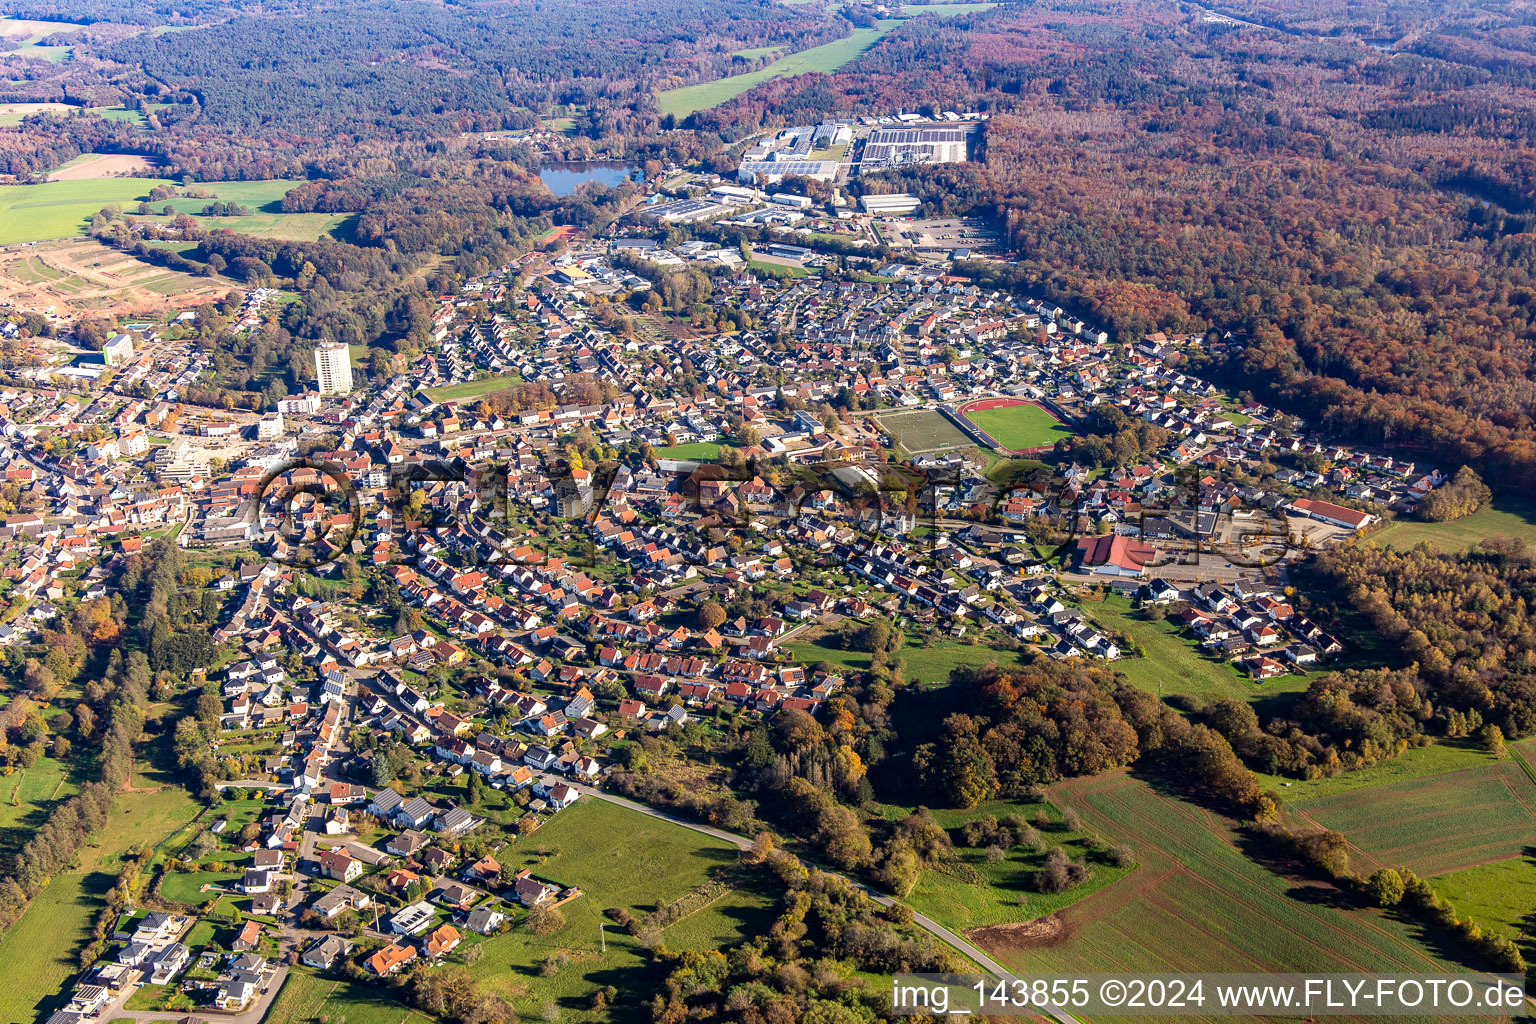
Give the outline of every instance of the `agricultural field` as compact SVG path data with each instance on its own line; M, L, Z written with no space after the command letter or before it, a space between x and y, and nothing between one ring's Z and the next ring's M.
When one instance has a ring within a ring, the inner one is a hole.
M1289 805L1291 813L1346 835L1359 870L1366 874L1377 867L1405 865L1421 875L1435 875L1517 857L1536 834L1536 785L1513 759L1438 775L1431 779L1412 779Z
M48 175L48 181L52 182L136 176L142 172L154 171L161 166L158 161L141 155L85 153L62 164Z
M896 442L912 453L938 452L968 447L973 443L961 430L939 412L926 409L913 409L881 413L876 416L876 421Z
M89 108L89 112L108 120L122 121L136 124L142 126L148 122L142 110L125 108L126 107L97 107Z
M62 1008L65 1001L60 991L79 970L78 952L89 940L93 919L115 878L104 872L85 874L74 872L58 876L33 900L24 916L0 938L0 961L7 965L7 983L0 987L0 1020L20 1022L46 1018L53 1010Z
M3 55L35 58L57 63L69 58L73 51L73 47L44 45L41 41L57 33L77 30L81 26L64 22L0 18L0 34L10 44L20 41L14 48L4 51Z
M1135 866L1118 867L1090 849L1089 836L1083 829L1069 830L1063 825L1061 811L1046 802L1008 801L992 801L967 811L937 811L933 817L948 830L955 845L956 862L924 870L906 902L915 910L958 932L980 927L1027 922L1052 914L1117 882L1133 871ZM1020 815L1033 824L1042 813L1051 823L1041 828L1046 844L1037 854L1020 848L1010 849L999 863L989 863L984 850L964 847L960 827L990 814L999 818L1012 814ZM1034 873L1044 864L1046 851L1053 846L1060 846L1073 860L1086 861L1092 868L1092 877L1067 892L1054 894L1035 891L1031 885Z
M1012 454L1024 454L1048 448L1058 440L1072 435L1073 431L1048 410L1033 403L1009 399L988 399L963 405L958 412L987 435L1002 449Z
M1045 919L1025 925L971 930L967 936L1019 973L1072 973L1091 963L1095 971L1158 972L1284 971L1426 973L1449 969L1414 938L1415 928L1380 912L1339 909L1327 887L1279 876L1247 857L1229 823L1201 809L1158 793L1151 785L1121 772L1073 780L1049 788L1051 802L1078 808L1087 826L1110 842L1130 845L1138 866L1128 877ZM1122 1018L1095 1016L1093 1024L1106 1024ZM1179 1021L1215 1019L1184 1015Z
M209 229L224 228L241 233L282 240L312 241L328 234L338 234L355 216L350 214L310 213L284 213L281 208L281 199L298 183L287 179L198 183L197 189L211 193L211 197L185 197L154 204L156 213L167 204L177 213L193 215L203 227ZM236 217L204 217L199 212L215 199L237 203L251 208L250 214Z
M380 986L366 985L319 976L307 968L295 967L289 973L282 990L266 1016L264 1024L308 1024L317 1020L345 1021L349 1024L427 1024L432 1019L396 1001Z
M115 315L171 309L183 309L220 298L238 284L222 277L193 275L148 263L89 237L75 240L43 243L0 251L0 302L8 302L23 310L54 310L97 315Z
M19 124L26 116L45 111L66 112L75 108L67 104L52 102L16 103L0 102L0 126Z
M1421 543L1428 543L1446 552L1464 551L1485 538L1506 537L1524 540L1528 544L1536 544L1536 501L1512 495L1501 495L1493 504L1463 518L1447 522L1433 523L1404 518L1386 524L1370 538L1386 547L1405 549Z
M482 942L483 955L469 968L488 990L509 1000L522 1016L542 1013L546 996L555 999L562 1022L606 1019L605 1013L588 1011L588 1000L592 991L609 983L620 986L614 1005L620 1016L631 1018L652 993L643 981L648 956L632 936L609 924L604 936L598 932L604 908L622 907L639 916L686 897L689 913L662 931L669 948L712 947L733 943L767 928L776 912L773 894L760 877L747 876L716 898L693 899L690 895L719 872L735 873L738 853L732 845L603 801L586 797L499 857L508 873L527 867L540 877L584 889L586 894L562 908L567 926L542 938L521 927ZM563 951L572 961L551 978L536 979L542 960ZM622 845L611 842L616 834L625 837Z
M1254 773L1261 786L1279 792L1288 804L1334 796L1391 783L1422 779L1433 775L1492 764L1494 759L1473 741L1444 739L1428 746L1409 749L1402 754L1380 762L1365 769L1312 780L1299 780L1283 776Z
M74 869L57 877L32 903L20 921L0 938L0 961L10 968L7 985L0 986L0 1021L27 1021L63 1006L62 987L79 971L78 950L88 941L91 925L121 866L122 854L141 844L153 844L182 828L199 813L199 805L183 790L158 773L134 773L131 790L120 795L106 824L81 851Z
M879 19L874 27L856 29L843 39L783 56L766 67L750 73L664 91L657 94L658 108L663 115L670 113L682 120L695 111L710 108L730 100L769 79L811 72L833 72L851 62L874 46L887 34L903 25L908 18ZM979 12L997 6L990 2L959 2L926 5L913 8L907 13L912 16L927 14L943 17ZM763 55L768 48L740 51L745 56ZM783 0L787 3L809 2L807 0Z
M809 276L810 271L805 267L793 261L765 255L754 255L749 252L746 264L751 269L773 275L782 276L787 274L789 278L797 279Z
M944 16L975 13L991 9L998 5L994 2L958 2L954 3L938 3L906 4L904 10L908 16L916 16L924 14L934 14Z

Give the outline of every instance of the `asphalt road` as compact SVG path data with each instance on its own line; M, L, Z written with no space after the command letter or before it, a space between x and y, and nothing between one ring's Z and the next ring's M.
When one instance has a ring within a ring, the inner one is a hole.
M190 1016L217 1021L221 1024L260 1024L282 987L289 969L286 965L281 965L275 971L255 1003L248 1009L238 1014L231 1014L210 1010L205 1012L195 1011ZM128 1020L139 1022L163 1022L182 1019L188 1015L186 1011L130 1011L122 1009L120 1004L127 1001L128 993L124 993L104 1010L98 1019L105 1021Z

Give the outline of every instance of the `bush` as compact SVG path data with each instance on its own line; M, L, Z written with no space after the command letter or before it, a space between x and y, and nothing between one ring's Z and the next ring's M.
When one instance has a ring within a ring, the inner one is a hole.
M1369 878L1366 888L1371 899L1378 907L1391 908L1401 902L1405 893L1405 885L1401 876L1395 869L1384 868L1377 871Z
M1073 861L1061 847L1054 847L1047 854L1044 866L1035 875L1035 886L1038 891L1046 893L1061 893L1077 886L1091 877L1091 871L1085 864Z
M532 934L540 936L548 935L563 928L567 922L563 914L558 908L546 908L535 911L529 918L528 927Z

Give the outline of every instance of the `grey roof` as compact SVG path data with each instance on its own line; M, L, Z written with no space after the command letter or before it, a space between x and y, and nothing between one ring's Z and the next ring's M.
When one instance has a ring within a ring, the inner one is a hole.
M431 804L423 798L418 796L413 798L402 806L397 813L407 816L416 821L422 821L431 817L435 812Z
M474 821L474 816L462 808L455 807L441 815L436 826L438 831L455 831L466 827Z

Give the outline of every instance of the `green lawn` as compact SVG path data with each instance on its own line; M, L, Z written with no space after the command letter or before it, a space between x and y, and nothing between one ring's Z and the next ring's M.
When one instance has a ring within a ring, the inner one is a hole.
M148 984L142 986L124 1004L123 1009L130 1011L160 1011L174 1013L179 1009L184 1012L193 1008L190 998L172 986Z
M1438 874L1519 856L1536 834L1536 786L1513 759L1441 774L1431 779L1414 778L1294 804L1289 811L1347 836L1358 869L1366 873L1378 866L1406 865L1422 875Z
M1528 544L1536 544L1536 500L1510 495L1499 497L1494 504L1463 518L1443 523L1432 523L1404 518L1385 525L1371 538L1385 546L1402 549L1422 543L1430 543L1445 551L1461 551L1486 538L1500 536L1522 539Z
M717 443L707 442L694 442L656 449L655 454L658 458L671 459L713 461L720 456L723 446Z
M608 1020L607 1014L590 1012L587 1006L592 990L611 983L621 990L615 1005L619 1018L636 1018L654 990L646 974L647 954L632 937L610 923L600 937L603 909L620 906L639 916L676 900L722 871L736 871L737 852L731 845L612 804L584 797L532 835L503 850L499 857L505 872L527 867L542 878L582 888L587 894L562 908L567 926L542 938L521 927L482 942L483 955L470 969L488 990L509 1000L525 1018L540 1011L546 998L557 999L563 1021ZM663 934L670 948L716 947L765 930L774 915L774 896L764 879L754 877L668 927ZM563 951L573 961L552 978L540 977L538 965L550 954Z
M1054 444L1059 439L1072 435L1073 431L1046 409L1031 403L1005 407L963 412L965 418L984 431L1003 448L1010 451L1024 451Z
M205 871L191 872L173 872L165 875L161 887L161 893L164 898L193 906L200 906L214 897L216 893L201 891L202 886L210 884L226 885L238 882L243 875L243 871L209 872Z
M1184 694L1205 702L1231 697L1249 701L1305 691L1309 681L1306 675L1290 675L1260 682L1251 681L1229 663L1202 653L1195 642L1180 635L1173 621L1153 622L1131 607L1127 598L1111 595L1101 602L1087 601L1082 605L1084 613L1108 631L1126 636L1146 653L1144 657L1123 657L1111 666L1136 686L1164 696Z
M434 402L456 401L461 402L504 390L522 382L521 376L515 372L497 376L491 376L427 389L426 394Z
M833 42L788 55L757 71L704 83L664 91L657 94L657 106L663 115L671 113L681 120L695 111L717 106L772 78L809 72L831 72L850 62L873 46L883 36L903 24L905 19L881 19L875 27L856 29L848 36Z

